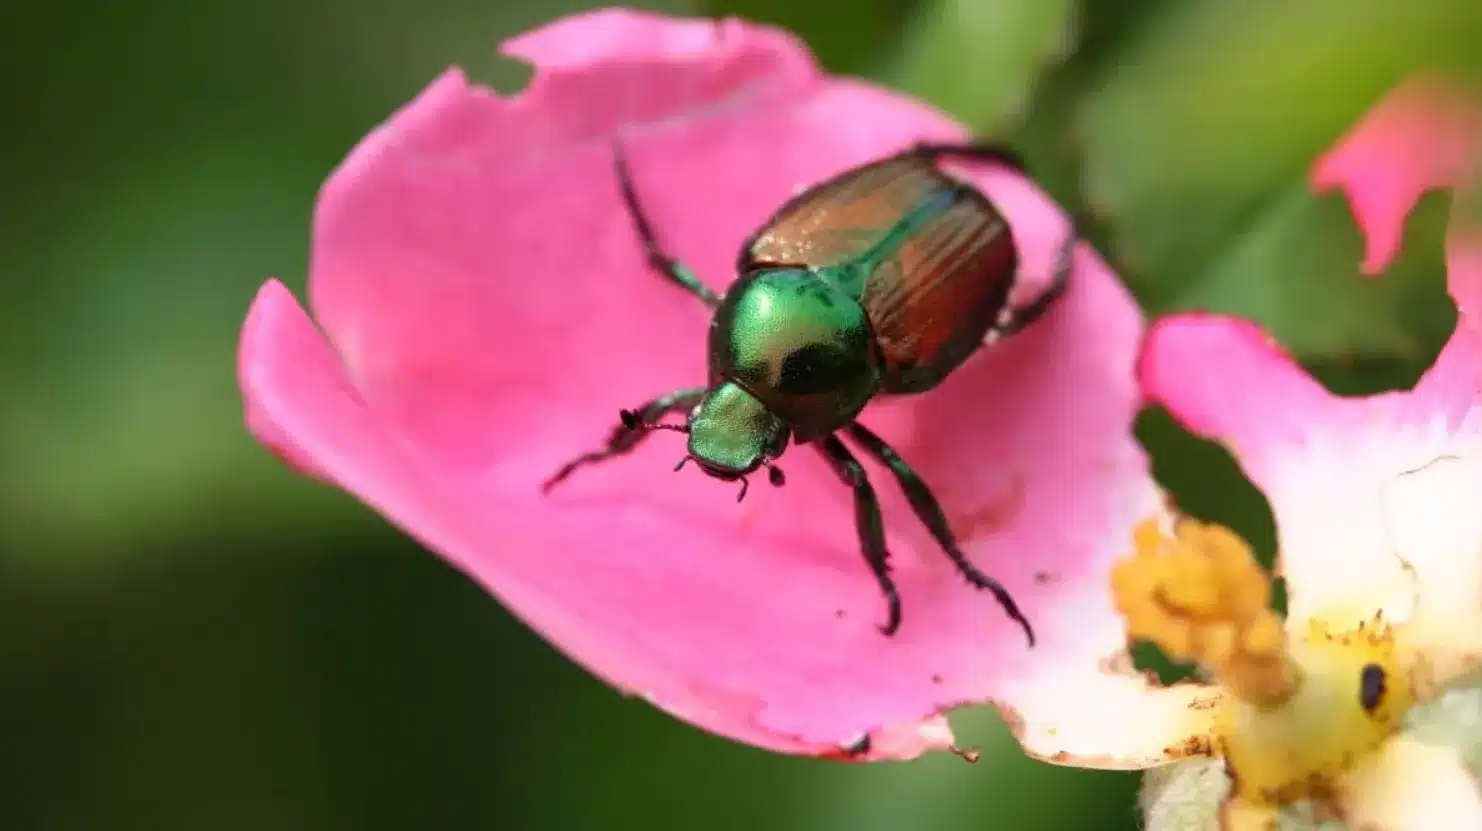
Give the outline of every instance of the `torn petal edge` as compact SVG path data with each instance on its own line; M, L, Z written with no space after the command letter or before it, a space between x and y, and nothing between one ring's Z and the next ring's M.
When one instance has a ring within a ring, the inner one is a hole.
M1216 686L1188 680L1164 687L1154 673L1137 671L1125 651L1100 662L1094 677L1068 676L1049 682L1062 693L1059 701L1045 701L1042 714L992 702L1027 755L1054 765L1103 770L1143 770L1212 754L1212 734L1217 707L1224 693Z
M1338 189L1346 195L1356 223L1364 231L1365 253L1359 269L1365 276L1376 277L1390 265L1401 249L1405 222L1418 200L1433 190L1463 187L1477 176L1482 158L1482 96L1456 79L1436 72L1413 76L1392 89L1319 159L1310 172L1309 185L1317 193ZM1383 161L1375 165L1375 155Z

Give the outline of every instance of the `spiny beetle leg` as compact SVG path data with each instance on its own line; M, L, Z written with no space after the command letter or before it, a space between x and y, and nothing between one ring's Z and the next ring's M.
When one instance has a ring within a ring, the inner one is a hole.
M568 461L542 484L542 490L548 492L579 468L631 452L653 431L641 429L641 425L654 422L671 412L689 410L699 403L705 392L704 388L689 388L671 392L646 402L634 411L623 411L622 422L614 427L602 448L582 454ZM630 414L637 417L633 426L628 423Z
M997 163L1021 173L1026 171L1026 166L1022 158L1013 148L1006 144L986 141L962 143L920 143L914 146L912 151L935 159L942 158L954 158L966 161Z
M650 266L697 298L712 309L719 304L719 298L713 290L703 283L694 272L663 250L658 242L653 226L638 200L624 149L621 143L614 143L615 166L622 198L635 226Z
M888 554L885 545L883 518L877 497L862 466L837 436L831 435L818 442L817 447L836 475L854 493L857 534L863 555L887 601L887 623L880 628L883 634L891 637L901 624L901 603L897 589L889 573Z
M938 502L924 481L884 440L859 423L851 423L844 431L868 454L888 467L894 475L917 516L966 580L977 589L990 591L1006 614L1023 628L1031 648L1036 643L1033 629L1007 590L996 580L982 573L961 551Z

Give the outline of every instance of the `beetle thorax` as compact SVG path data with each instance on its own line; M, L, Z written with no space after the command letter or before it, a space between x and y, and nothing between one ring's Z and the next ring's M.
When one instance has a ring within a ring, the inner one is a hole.
M880 388L880 362L869 321L862 306L825 275L807 268L769 268L745 274L727 294L714 317L710 332L709 356L712 384L728 379L746 389L789 426L798 440L807 441L848 425Z

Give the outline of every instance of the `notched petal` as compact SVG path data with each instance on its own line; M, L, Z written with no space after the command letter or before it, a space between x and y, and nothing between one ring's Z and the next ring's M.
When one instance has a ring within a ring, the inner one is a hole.
M1401 246L1404 222L1417 201L1429 190L1445 187L1453 188L1475 182L1482 143L1482 98L1453 80L1436 74L1412 78L1389 93L1314 167L1310 182L1316 190L1340 188L1347 193L1357 222L1366 234L1366 252L1361 268L1365 274L1377 275L1393 260Z
M581 135L601 135L623 126L655 121L697 108L715 108L732 99L785 91L789 95L803 94L822 79L809 50L795 37L782 29L734 20L676 20L652 13L617 8L563 18L502 43L500 53L532 63L535 73L527 89L512 103L518 108L546 110L552 127L560 128L566 141Z
M619 195L609 139L622 134L640 198L665 244L718 290L725 287L741 240L796 189L924 139L949 140L966 132L926 106L861 82L820 77L798 43L765 27L663 19L629 12L604 12L558 22L512 42L510 52L537 62L537 81L520 96L504 100L451 70L354 150L325 186L315 213L309 293L316 320L335 350L316 340L323 379L288 386L302 372L286 357L270 375L244 374L244 388L273 419L254 429L267 441L285 446L479 582L531 627L604 680L711 731L777 751L820 755L870 733L870 758L909 756L951 743L936 713L990 697L1021 706L1010 682L1055 675L1062 662L1105 654L1121 635L1105 592L1110 566L1159 497L1130 429L1139 397L1131 374L1142 314L1107 266L1083 245L1066 298L1036 326L971 361L930 396L873 407L864 418L929 480L951 522L964 526L964 553L1012 590L1042 639L1032 652L990 595L967 586L885 473L876 474L905 620L895 639L879 634L884 598L861 556L848 496L813 453L789 451L787 489L758 491L737 507L732 490L669 471L683 444L659 435L632 456L588 469L547 497L539 484L566 460L601 443L622 408L704 379L705 308L650 269ZM1000 168L968 172L1009 217L1029 278L1042 287L1069 226L1063 212L1028 179Z
M1271 504L1278 531L1282 570L1289 593L1289 619L1300 626L1312 614L1350 614L1352 625L1372 616L1375 610L1407 611L1391 603L1411 587L1381 511L1387 487L1396 477L1448 452L1477 432L1476 417L1466 415L1476 404L1475 355L1470 346L1455 341L1416 390L1353 400L1334 396L1292 362L1253 325L1212 316L1178 315L1156 323L1144 349L1140 375L1147 393L1195 433L1224 443Z
M1143 345L1137 371L1144 393L1151 402L1163 406L1179 423L1197 435L1220 442L1233 453L1257 485L1262 485L1276 461L1293 448L1301 446L1315 427L1346 418L1331 394L1312 378L1260 327L1245 320L1213 314L1194 313L1169 315L1154 322Z

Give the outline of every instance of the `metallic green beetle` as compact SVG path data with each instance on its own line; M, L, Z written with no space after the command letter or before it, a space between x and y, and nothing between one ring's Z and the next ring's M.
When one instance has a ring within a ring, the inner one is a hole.
M893 635L901 622L901 602L888 568L881 508L864 469L840 438L846 437L892 472L916 514L971 586L988 590L1034 645L1034 632L1007 590L967 560L928 486L884 440L854 419L876 396L919 394L937 386L979 348L1020 330L1047 311L1068 285L1077 233L1063 244L1050 286L1031 303L1015 310L1008 302L1018 271L1018 250L1007 221L982 192L942 171L937 162L945 157L1024 168L1011 149L989 144L925 145L845 172L803 192L783 205L743 246L737 266L739 277L722 298L662 249L636 195L622 145L614 150L620 191L653 268L714 310L709 332L709 385L663 394L622 415L604 447L572 459L544 483L547 491L581 466L630 452L656 428L688 433L688 453L675 469L692 459L710 477L743 483L737 499L745 497L747 475L764 466L774 486L785 481L775 461L791 443L813 445L854 495L856 526L862 552L889 605L883 634ZM664 414L689 411L684 425L659 423Z

